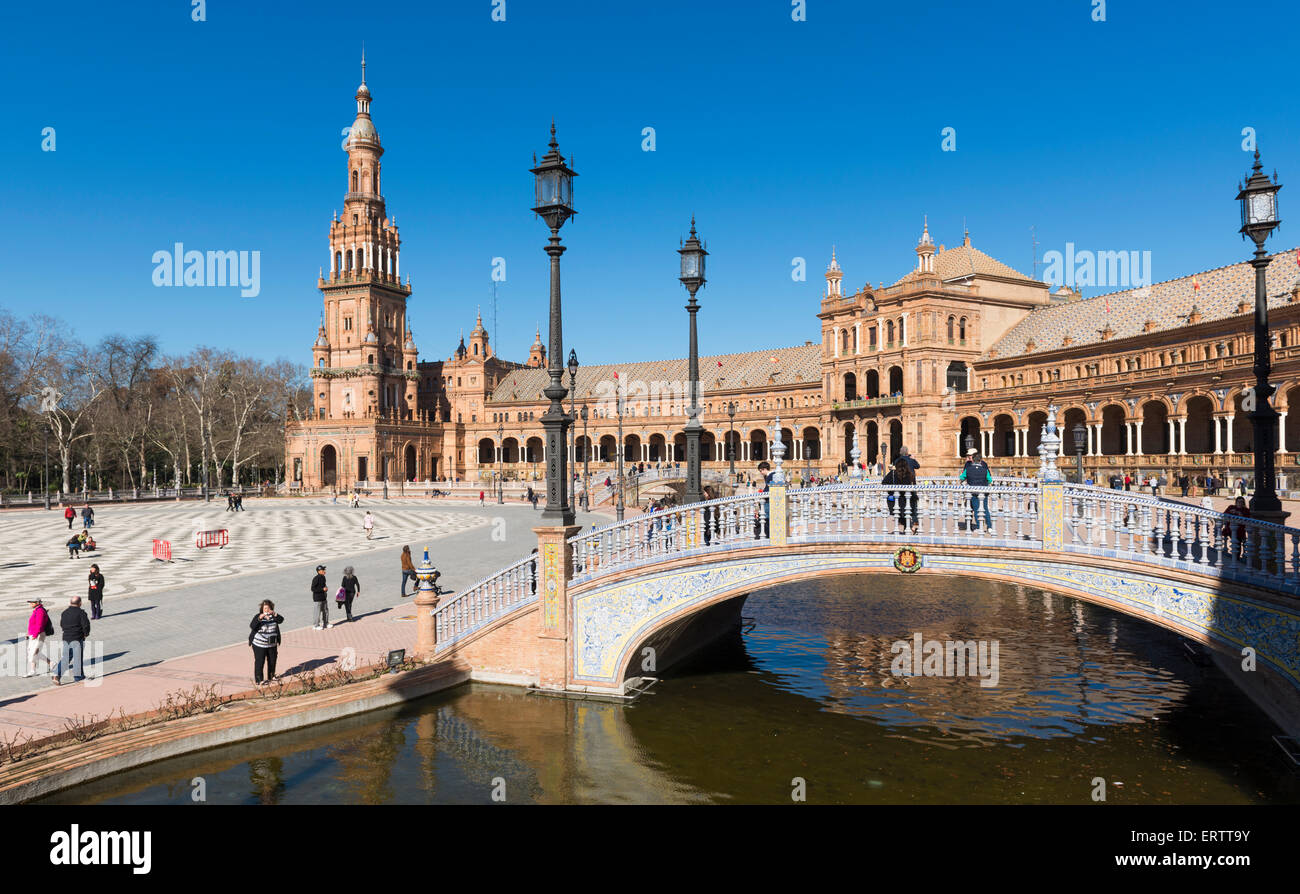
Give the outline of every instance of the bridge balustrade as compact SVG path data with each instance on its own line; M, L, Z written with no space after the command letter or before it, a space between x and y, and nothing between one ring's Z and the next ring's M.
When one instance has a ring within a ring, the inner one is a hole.
M1203 572L1213 569L1234 578L1257 581L1271 587L1294 591L1300 590L1300 530L1255 519L1243 518L1186 504L1124 492L1067 484L1065 490L1063 550L1184 565Z
M739 544L759 544L768 541L767 494L755 494L724 498L657 511L577 535L569 539L573 559L574 581L590 579L598 575L650 563L664 561L674 556L735 547Z
M493 621L526 604L536 601L538 576L537 555L533 554L455 594L434 609L437 649L441 651Z
M792 490L789 495L790 542L874 541L915 537L939 538L946 542L979 539L1013 540L1023 546L1041 546L1038 488L1017 485L974 488L955 482L950 484L925 484L906 486L873 484L839 485ZM993 530L983 528L983 507L977 527L972 524L972 500L975 496L988 501L988 511ZM917 532L911 532L914 503Z

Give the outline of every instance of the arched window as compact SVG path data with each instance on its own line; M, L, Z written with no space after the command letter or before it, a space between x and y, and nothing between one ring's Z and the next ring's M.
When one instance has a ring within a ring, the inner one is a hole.
M895 328L894 321L890 320L886 322L886 344L892 347L895 340L894 336Z
M367 356L367 365L374 365L374 356L375 355L371 354ZM373 396L373 391L372 394Z
M901 342L906 342L905 325L905 319L901 317L898 324L899 340Z
M947 319L947 339L949 344L954 343L956 321L955 317L949 316Z
M358 173L354 170L352 173L352 191L355 192L358 190Z
M335 252L335 270L342 273L342 268L343 256L341 251Z
M377 173L372 172L370 176L371 190L372 192L377 193L378 191L377 178Z
M963 316L959 321L958 335L960 344L965 344L967 335L966 333L967 327L967 319Z
M478 354L478 344L476 343L472 346L473 350L473 354L476 355Z
M352 250L348 250L346 254L346 268L349 272L353 270L353 265L354 259Z

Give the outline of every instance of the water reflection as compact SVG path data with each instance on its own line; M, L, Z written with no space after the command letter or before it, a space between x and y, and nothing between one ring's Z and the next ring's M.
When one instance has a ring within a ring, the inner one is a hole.
M1109 779L1112 803L1298 801L1297 778L1280 763L1269 721L1214 667L1196 667L1183 657L1179 638L1149 624L1033 588L934 577L868 576L832 578L751 595L744 610L753 622L671 672L652 693L631 706L550 698L502 687L472 685L408 706L153 765L52 798L65 804L102 800L141 803L189 801L191 778L204 776L210 801L222 803L486 803L501 797L512 803L789 803L794 779L805 779L810 803L1087 803L1095 775ZM981 688L978 677L898 677L891 672L892 644L920 632L926 640L998 640L999 685Z

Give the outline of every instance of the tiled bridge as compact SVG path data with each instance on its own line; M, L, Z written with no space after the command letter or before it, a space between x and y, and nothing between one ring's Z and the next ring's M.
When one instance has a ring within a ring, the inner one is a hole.
M982 490L940 479L908 487L855 484L771 491L685 506L596 529L538 528L538 552L437 604L429 591L417 596L420 651L465 662L476 679L617 696L642 670L642 646L681 638L690 621L758 589L816 576L857 573L972 576L1025 584L1084 599L1163 626L1202 643L1238 655L1253 648L1260 669L1283 678L1300 698L1300 529L1231 517L1190 505L1095 487L1001 478ZM971 522L973 494L987 501L993 529ZM893 507L915 501L917 526L901 529Z

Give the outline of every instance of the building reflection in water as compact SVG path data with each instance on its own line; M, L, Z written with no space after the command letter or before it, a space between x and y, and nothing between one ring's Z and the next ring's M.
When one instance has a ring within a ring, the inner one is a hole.
M980 580L927 576L901 579L858 575L808 585L832 604L852 603L857 610L845 609L824 629L826 646L820 678L829 710L861 715L917 736L920 729L949 742L988 743L1023 737L1077 736L1091 726L1146 722L1180 704L1190 688L1151 656L1140 626L1131 649L1119 641L1114 613L1073 599L1041 591L1028 599L1024 586L1014 586L1014 598L1007 598L1007 585ZM998 641L998 684L984 688L978 675L955 677L894 675L892 646L900 639L911 643L919 631L925 641ZM782 595L774 590L766 596L776 599Z

